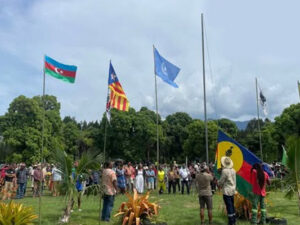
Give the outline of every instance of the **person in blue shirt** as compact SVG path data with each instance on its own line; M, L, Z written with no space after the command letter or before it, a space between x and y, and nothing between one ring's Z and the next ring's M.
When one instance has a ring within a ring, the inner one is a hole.
M117 186L119 190L119 192L123 194L125 193L126 185L125 171L123 167L122 163L119 163L117 168L116 169L117 182Z
M74 168L72 168L72 175L73 179L76 179L76 189L78 193L77 192L77 197L78 211L80 212L82 211L81 206L81 197L83 193L82 192L84 188L83 179L84 181L84 176L82 174L78 174L76 173L76 169L78 166L78 161L75 161L74 164ZM73 201L72 205L71 209L72 208L71 212L73 212L74 200Z
M148 190L154 190L154 186L155 172L153 168L153 165L151 165L149 169L149 170L146 171L146 175L148 180L147 179L148 186Z

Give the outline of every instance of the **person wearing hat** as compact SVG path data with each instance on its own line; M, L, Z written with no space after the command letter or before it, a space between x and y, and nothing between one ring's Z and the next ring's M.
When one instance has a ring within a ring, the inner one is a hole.
M201 165L200 169L200 173L197 174L195 180L196 178L196 185L198 193L199 198L200 210L200 214L201 224L204 224L204 217L205 205L208 211L209 223L210 224L212 224L212 210L213 206L211 184L212 180L213 182L213 177L209 170L209 168L205 165Z
M227 213L228 219L228 224L231 225L235 225L236 223L235 211L234 204L234 197L236 190L236 173L234 169L233 168L233 163L230 157L225 156L221 158L222 171L220 179L218 183L221 188L222 186L223 195L223 199L226 206Z

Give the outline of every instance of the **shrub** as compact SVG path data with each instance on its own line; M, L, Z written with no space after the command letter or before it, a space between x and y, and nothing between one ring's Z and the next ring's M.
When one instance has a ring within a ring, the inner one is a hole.
M12 200L11 202L7 204L3 203L0 203L0 225L32 225L34 220L38 218L38 216L33 213L33 208L31 207L27 207L22 204L14 203Z
M158 215L158 211L159 207L156 203L152 203L148 201L149 196L151 192L147 192L146 194L142 196L138 195L136 189L134 189L134 191L133 196L127 193L126 194L128 198L128 201L122 203L119 209L119 212L114 217L122 215L123 216L122 225L127 225L125 224L132 225L140 225L141 223L141 218L150 218L154 215Z

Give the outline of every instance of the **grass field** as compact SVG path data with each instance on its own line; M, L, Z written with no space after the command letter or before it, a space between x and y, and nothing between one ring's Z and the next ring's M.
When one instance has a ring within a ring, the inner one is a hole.
M170 225L195 225L200 224L199 213L199 207L197 195L193 194L189 195L180 195L182 194L170 195L166 194L158 195L155 191L151 195L150 200L154 201L158 201L161 207L159 219L165 221ZM288 225L300 225L300 218L298 215L297 199L288 200L283 197L283 193L279 192L269 194L268 201L268 216L274 216L288 218ZM99 219L99 198L93 197L85 197L84 195L82 205L82 210L80 213L75 206L74 212L72 213L71 220L69 224L74 225L94 225L99 224L98 217ZM59 217L61 216L64 205L64 201L62 197L43 196L42 199L42 225L50 225L57 224ZM223 216L221 211L222 203L222 196L218 194L214 196L214 204L213 215L215 225L226 225L227 223L226 217ZM38 198L27 197L21 200L16 200L17 202L21 202L28 206L33 206L36 212L38 212ZM126 196L117 196L115 202L113 213L114 214L118 208L121 202L126 200ZM115 225L119 224L117 218L112 218L112 222L108 223L101 222L101 224L108 224ZM249 224L247 221L238 221L237 225Z

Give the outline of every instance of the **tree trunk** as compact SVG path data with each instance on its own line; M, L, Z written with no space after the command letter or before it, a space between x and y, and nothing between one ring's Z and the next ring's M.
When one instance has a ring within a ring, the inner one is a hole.
M72 198L73 199L69 200L67 205L64 211L64 213L61 219L61 223L68 223L70 218L72 207L74 204L74 199Z

